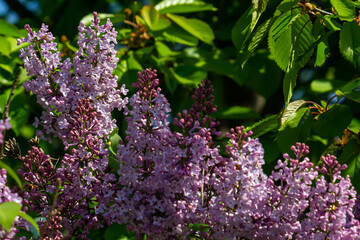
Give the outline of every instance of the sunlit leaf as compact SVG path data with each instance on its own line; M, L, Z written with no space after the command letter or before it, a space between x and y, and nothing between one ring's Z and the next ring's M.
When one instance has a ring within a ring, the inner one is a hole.
M352 1L348 0L330 0L330 1L332 5L335 9L340 19L340 20L352 22L355 16L355 7Z
M21 204L14 202L2 202L4 203L0 203L0 225L9 232L10 232L10 230L17 215L18 216L19 215L21 207Z
M360 62L360 28L355 21L353 22L345 22L342 29L340 33L340 47L339 45L340 51L344 57L346 59L354 64L354 66L358 66Z
M167 16L179 26L194 36L206 43L211 44L214 38L214 34L212 30L208 24L200 20L196 19L191 19L176 15L172 14L167 14Z
M204 1L196 0L163 0L154 7L159 11L160 14L173 13L186 13L190 12L207 11L216 11L216 7L215 9L212 4L205 3Z

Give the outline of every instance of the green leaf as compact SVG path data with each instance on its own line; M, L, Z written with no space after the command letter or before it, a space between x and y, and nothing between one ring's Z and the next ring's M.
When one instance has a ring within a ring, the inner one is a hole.
M305 65L312 55L312 52L308 53L309 49L314 42L314 38L312 32L312 24L308 15L306 14L301 14L300 10L296 10L284 13L283 15L279 16L270 29L268 41L271 54L281 69L288 72L290 68L298 68L299 69ZM298 60L298 57L305 54L306 56Z
M255 10L261 13L265 11L266 9L267 3L270 1L268 0L252 0L252 3Z
M325 63L326 59L329 54L328 42L326 38L325 40L322 41L317 45L316 58L314 65L315 67L319 67L323 65Z
M171 23L170 20L161 15L160 15L157 21L153 24L152 29L154 31L160 31L165 29L169 27L170 27Z
M10 113L9 111L10 122L12 126L12 129L17 136L20 134L20 130L23 125L27 123L29 115L29 105L26 103L28 102L27 95L24 93L18 95L13 98L11 103L10 106Z
M127 17L123 14L116 14L102 13L98 13L97 15L100 20L100 24L105 24L108 18L109 19L110 19L113 24L123 22L126 18ZM80 20L85 26L89 26L91 23L92 20L93 22L94 17L93 13L89 13Z
M343 27L340 33L340 43L339 49L340 47L340 52L343 54L344 58L353 63L355 67L359 67L360 63L359 64L360 56L360 28L355 21L351 22L351 23L347 22L343 24Z
M216 112L218 113L214 114L214 117L221 119L256 119L260 118L260 115L256 112L250 108L246 107L238 106L233 106L229 108L220 112Z
M13 25L9 23L2 19L0 19L0 34L8 36L16 37L20 37L22 36L19 32L17 28Z
M142 66L141 65L137 60L134 55L133 51L129 51L128 54L127 63L127 67L128 69L137 70L143 70Z
M211 45L214 38L214 34L212 30L208 24L200 20L196 19L190 19L180 16L172 14L166 14L167 16L179 26L188 32L202 41Z
M298 68L292 69L291 69L287 72L285 74L283 82L283 91L285 103L286 106L290 101L292 97L293 93L293 89L295 88L298 72L300 70L299 66Z
M344 92L343 92L339 90L335 93L339 96L345 97L354 101L360 103L360 91Z
M360 78L357 78L349 82L344 86L340 89L343 92L350 92L354 90L359 86L360 86Z
M267 117L266 117L260 121L255 123L252 125L246 128L245 131L249 131L251 130L253 132L252 137L254 138L259 137L265 134L278 128L279 124L277 115L271 115Z
M233 43L237 49L241 49L243 48L253 29L253 27L251 30L251 25L253 17L252 17L254 12L256 11L254 9L251 5L246 12L239 18L232 29L231 34L231 38Z
M297 111L293 113L289 116L285 122L279 129L276 139L280 149L283 153L288 152L291 146L298 142L305 142L310 133L311 128L312 124L312 118L310 109L306 108L302 108Z
M336 105L324 113L323 113L318 116L317 120L314 125L314 131L323 137L330 137L341 136L345 128L351 123L352 117L352 112L349 106L345 105Z
M9 232L10 232L11 228L16 217L19 215L21 207L21 204L14 202L4 202L0 204L0 225L4 228Z
M169 56L176 56L180 54L180 52L176 52L171 50L167 45L160 41L156 41L155 43L155 47L157 51L160 58L165 58Z
M294 101L288 104L284 110L281 116L281 122L280 120L281 125L284 125L285 123L291 115L295 113L302 105L306 104L306 101L305 101L301 99L301 100Z
M326 26L329 30L333 31L337 31L341 30L341 26L342 27L340 23L336 21L337 20L333 18L336 16L333 16L329 15L323 16L321 14L317 16L322 20L323 20L323 23L325 23L325 28Z
M235 68L233 63L232 63L228 60L220 58L214 58L204 58L204 61L200 61L196 66L201 67L208 71L227 76L232 79L234 79L236 77L236 73Z
M154 7L159 11L160 14L173 13L186 13L190 12L207 11L216 11L216 7L215 9L212 4L208 4L202 1L198 0L163 0Z
M203 80L207 77L207 73L204 70L193 65L189 65L183 64L185 65L179 65L173 68L174 69L169 69L173 75L174 78L180 83L186 85L191 85L196 86Z
M260 49L251 57L240 73L240 78L244 80L244 84L252 88L259 94L267 98L271 97L278 89L281 83L282 79L282 72L280 68L276 64L273 60L269 52L264 49ZM271 79L271 81L268 80Z
M340 19L340 20L345 21L349 21L349 22L353 21L353 20L355 16L355 8L354 3L348 0L330 0L330 2L335 9Z
M23 187L22 183L20 179L16 173L11 167L7 165L3 162L0 162L0 168L2 168L6 170L7 174L11 176L16 182L21 189L22 191Z
M262 24L252 33L250 41L247 46L246 50L244 51L240 51L241 68L242 67L243 68L245 64L254 51L256 50L259 45L267 35L271 27L274 22L274 18L268 20Z
M141 15L142 17L145 21L147 25L150 29L153 29L154 24L155 25L159 18L159 12L152 6L144 6L141 10Z
M9 55L11 51L11 46L6 37L0 36L0 53L9 57L11 56Z
M104 239L107 240L134 240L136 239L134 234L126 230L126 225L124 224L115 224L117 223L113 224L105 230Z
M196 46L198 43L198 39L186 31L181 28L177 26L173 26L172 24L172 26L168 28L164 31L162 33L163 38L164 36L164 40L168 41L182 44L190 46Z
M21 212L20 211L18 215L26 220L31 223L36 230L38 234L40 232L39 229L39 227L37 223L32 217L25 213Z

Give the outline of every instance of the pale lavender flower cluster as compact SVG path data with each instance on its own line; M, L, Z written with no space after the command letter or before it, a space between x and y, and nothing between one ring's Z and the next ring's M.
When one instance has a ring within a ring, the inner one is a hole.
M117 87L117 77L112 74L116 66L118 59L114 48L116 41L116 36L117 32L112 28L112 24L109 20L105 25L99 25L99 19L94 12L94 19L89 27L85 27L83 23L80 23L78 43L79 49L75 54L73 62L68 58L62 62L54 36L49 32L47 26L43 24L39 32L34 32L27 24L25 27L29 33L26 38L19 39L17 44L26 43L31 44L24 49L20 49L24 64L28 72L29 76L35 75L35 79L24 83L25 88L37 95L37 100L44 109L40 118L35 121L36 126L41 125L43 129L38 131L37 134L45 139L51 140L51 136L60 137L67 148L72 139L68 139L71 112L77 107L80 99L90 99L91 103L102 116L99 120L100 127L97 132L98 136L107 138L116 126L115 122L111 117L111 111L115 108L122 109L127 102L127 98L122 98L128 91L124 85L119 89Z
M4 132L9 129L11 128L10 119L11 118L7 118L4 120L0 120L0 144L3 144L4 142Z
M6 202L15 202L21 204L22 202L22 198L18 196L18 194L11 191L7 185L6 184L6 170L4 169L0 169L0 204ZM0 226L0 239L7 240L13 239L16 234L18 230L14 225L18 223L19 221L20 220L16 219L13 226L12 225L10 232Z
M236 144L241 142L232 137L228 149L236 152L230 152L231 158L228 164L230 167L234 157L239 156L233 164L235 168L222 171L226 174L229 170L235 176L223 178L222 188L214 188L218 195L209 210L210 216L209 220L211 225L210 236L219 239L223 238L230 239L246 238L251 239L357 239L360 230L359 221L355 219L353 212L356 194L349 178L342 178L340 172L347 167L339 165L334 156L328 155L322 158L323 163L321 168L315 167L305 155L309 153L307 145L298 143L292 149L295 155L295 159L290 158L288 154L284 154L285 161L279 160L272 174L268 177L264 176L261 167L263 160L263 151L257 140L249 139L246 143ZM239 146L243 146L238 151L234 150ZM324 178L329 176L330 180Z

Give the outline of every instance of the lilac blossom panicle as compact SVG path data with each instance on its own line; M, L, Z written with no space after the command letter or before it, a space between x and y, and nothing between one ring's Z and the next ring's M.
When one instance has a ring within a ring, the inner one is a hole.
M69 130L68 129L71 113L78 105L80 99L90 99L91 103L102 116L99 120L100 127L98 131L99 137L107 138L116 126L115 121L111 117L111 111L115 108L122 109L127 102L127 98L121 99L128 91L123 84L122 88L117 88L117 77L112 74L118 61L114 47L116 43L116 37L117 33L109 19L105 25L99 25L99 19L94 11L94 19L88 28L81 22L79 28L79 34L78 43L79 49L75 54L73 62L68 58L62 62L54 37L48 30L48 26L43 24L41 28L38 32L34 32L29 25L25 26L29 33L26 38L18 39L18 44L27 43L30 45L20 50L24 65L28 72L29 76L35 75L35 78L24 83L26 90L31 91L37 95L37 101L44 109L40 118L35 120L35 126L41 125L42 129L37 131L37 135L50 141L52 136L58 137L62 139L67 148L72 140L67 138Z
M0 204L6 202L15 202L21 204L22 204L22 198L18 196L18 194L11 191L7 185L6 187L6 170L4 169L0 169ZM0 226L0 239L7 240L13 239L16 234L19 230L15 227L19 222L18 216L14 222L14 223L9 232L7 230Z
M27 24L25 27L29 33L26 38L18 40L19 44L24 43L30 43L28 47L21 49L21 56L29 75L36 75L33 79L24 83L25 88L37 95L37 100L44 109L40 118L35 120L35 126L41 125L42 129L37 132L39 136L50 141L52 136L62 139L66 149L71 148L71 153L65 154L61 161L61 166L54 170L48 156L37 147L33 147L29 154L22 159L25 166L19 171L28 182L29 193L24 193L30 208L44 217L51 216L41 225L49 227L45 232L49 236L61 237L59 224L65 228L68 235L75 236L79 239L86 239L90 229L103 227L104 221L102 215L111 201L113 192L111 182L115 181L115 176L105 172L108 165L108 152L105 143L117 125L111 117L111 111L115 108L121 109L126 105L128 100L124 97L128 91L123 84L122 88L117 87L117 77L112 74L117 62L115 46L117 33L109 20L103 25L99 25L99 19L94 11L94 19L89 27L80 22L78 43L79 47L72 62L68 59L61 61L54 38L45 24L38 32L34 32ZM53 192L58 188L56 179L59 179L61 186L55 206L60 212L49 215ZM49 174L40 174L45 168ZM47 189L43 191L34 191L38 188ZM41 170L33 170L37 166L41 166Z
M139 240L145 233L151 239L180 239L189 234L188 229L189 224L193 222L200 222L204 220L204 214L201 195L201 189L208 180L204 176L204 170L208 171L206 162L220 161L219 148L211 148L208 139L210 130L200 126L198 119L193 119L194 125L188 131L186 136L171 132L168 121L170 109L169 104L159 88L156 70L147 69L138 74L138 81L133 85L140 90L129 100L131 108L125 108L128 125L126 141L119 143L117 155L120 164L119 175L119 186L114 200L114 204L108 214L110 221L115 221L119 223L128 223L128 229L136 233Z

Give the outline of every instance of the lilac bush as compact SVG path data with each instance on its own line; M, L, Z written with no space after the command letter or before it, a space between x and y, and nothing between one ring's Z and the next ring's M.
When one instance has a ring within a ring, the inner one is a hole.
M37 32L26 26L29 34L18 43L29 43L21 52L25 67L33 79L24 83L25 88L37 95L37 101L43 108L42 115L35 122L38 137L49 141L55 137L61 139L67 153L59 159L54 159L44 153L36 141L32 141L31 149L21 159L22 163L19 172L25 182L23 191L19 191L22 197L17 199L32 213L40 217L40 237L47 239L61 239L66 238L87 239L91 230L114 224L126 224L128 230L134 232L138 240L146 235L148 239L186 239L194 236L206 239L356 239L359 235L359 205L355 206L356 193L348 177L342 177L341 172L346 166L339 165L335 157L330 155L322 157L319 166L315 166L306 156L310 151L305 144L298 143L291 148L294 155L284 154L284 159L278 161L273 172L268 176L263 172L264 150L259 140L251 138L252 132L244 132L244 127L237 127L225 135L229 140L223 154L215 139L222 134L217 130L220 123L211 116L217 109L210 80L203 80L193 92L194 103L190 109L174 115L166 98L161 92L156 70L147 69L138 73L138 79L133 85L138 91L130 98L125 97L128 91L125 86L117 87L118 78L113 73L118 60L115 49L116 33L110 21L101 26L95 12L91 26L80 25L78 42L79 48L73 59L62 60L53 36L45 25ZM123 111L127 124L126 137L118 142L116 156L119 168L116 173L109 165L109 153L106 143L116 130L116 123L110 113L116 108ZM3 189L0 197L7 195ZM5 190L4 181L0 181Z

